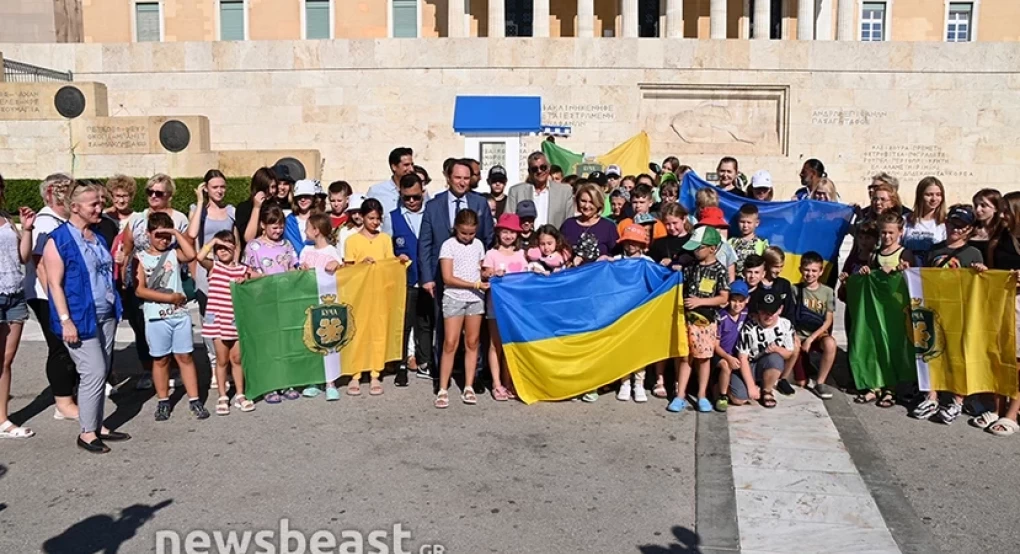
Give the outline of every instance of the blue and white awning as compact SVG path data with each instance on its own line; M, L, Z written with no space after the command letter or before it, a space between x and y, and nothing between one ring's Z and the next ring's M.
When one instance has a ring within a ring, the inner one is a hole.
M542 109L540 96L457 96L455 103L455 109L453 125L455 132L466 135L547 135L562 137L570 136L571 128L567 126L542 125L541 120Z

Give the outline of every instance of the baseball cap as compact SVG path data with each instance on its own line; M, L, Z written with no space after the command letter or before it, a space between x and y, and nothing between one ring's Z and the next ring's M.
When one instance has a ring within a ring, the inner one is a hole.
M518 203L515 211L517 216L520 218L530 217L531 218L537 218L537 209L535 203L531 200L523 200Z
M733 282L730 286L730 297L736 296L749 297L749 288L746 282L742 280L738 280Z
M750 186L753 188L762 188L773 189L773 183L771 175L767 170L759 170L752 175Z
M660 186L669 182L679 182L677 176L672 173L667 171L663 173L660 179Z
M491 183L492 182L499 182L506 183L508 179L505 168L500 165L494 165L489 169L487 181Z
M619 177L622 175L622 171L619 165L609 165L605 173L607 177L612 176Z
M494 229L505 229L519 233L523 231L520 224L520 219L518 215L513 213L504 213L500 215Z
M714 227L706 225L700 225L695 228L687 242L683 246L684 250L693 251L703 246L717 246L722 243L721 235Z
M278 181L294 183L295 179L291 175L290 169L287 165L283 164L278 164L272 168L273 173L274 173Z
M633 218L634 223L642 225L656 222L657 218L653 214L649 213L642 213L640 214L635 214Z
M347 209L347 212L360 210L365 199L364 195L360 193L355 193L350 196Z
M951 207L948 212L947 219L956 219L968 225L973 225L976 220L976 215L972 207L968 205L957 204Z
M722 210L717 207L710 206L702 209L699 214L698 221L701 224L719 228L728 228L729 226L724 217Z
M648 235L644 228L638 224L631 224L624 228L623 232L620 238L620 242L627 241L631 241L646 245L648 244Z
M294 189L294 197L307 196L314 196L322 189L318 181L307 179L296 181Z
M588 175L587 179L589 182L593 182L601 186L605 186L608 182L608 175L600 171L593 171Z
M779 311L783 304L782 300L777 294L770 290L759 289L755 293L751 303L754 307L754 311L763 312L770 314L774 314Z

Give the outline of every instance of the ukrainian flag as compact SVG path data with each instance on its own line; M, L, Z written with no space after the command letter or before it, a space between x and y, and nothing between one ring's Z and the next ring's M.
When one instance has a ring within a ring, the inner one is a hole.
M688 172L683 178L679 201L694 216L696 192L702 188L713 187L718 192L721 208L731 225L730 237L739 236L736 218L737 213L744 204L749 203L758 206L760 221L757 236L768 240L770 245L781 247L786 255L784 269L781 275L794 284L801 281L799 269L801 256L810 251L818 252L826 262L825 275L837 264L838 253L853 216L853 209L847 205L831 202L821 202L812 200L772 202L754 200L723 191L706 182L692 172Z
M526 403L569 399L612 382L659 360L688 355L688 348L682 301L682 274L642 259L598 262L547 276L527 273L515 274L493 280L491 289L496 318L508 365L519 397Z

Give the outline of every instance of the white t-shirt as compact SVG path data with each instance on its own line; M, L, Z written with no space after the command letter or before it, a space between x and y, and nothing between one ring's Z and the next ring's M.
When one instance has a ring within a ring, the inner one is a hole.
M306 246L301 252L299 258L299 263L314 268L324 269L330 262L335 261L342 264L342 260L336 247L329 245L322 248L317 248L313 246Z
M451 259L453 263L453 276L473 284L481 280L481 263L486 255L481 242L477 239L466 245L457 240L455 236L442 243L439 259ZM444 287L444 296L463 302L483 301L485 292L478 290L448 287Z
M536 189L533 196L537 214L535 221L535 227L549 223L549 210L550 194L548 184L544 190L540 192Z
M342 261L345 254L345 244L348 238L360 232L361 227L347 228L345 225L338 228L337 233L336 249L338 252Z
M947 240L947 234L945 224L936 224L934 220L919 220L913 224L907 223L902 239L901 244L906 248L921 256L931 250L934 245Z
M737 346L737 352L748 356L749 360L753 361L762 356L770 345L776 345L788 350L792 350L794 345L793 336L793 326L788 319L780 317L776 325L768 328L761 327L758 323L748 319L741 331Z
M32 235L32 242L33 254L41 256L45 245L45 241L50 233L62 224L65 220L56 214L51 208L47 206L40 210L33 226ZM37 278L36 263L33 257L26 266L25 272L24 289L26 299L47 299L46 290Z

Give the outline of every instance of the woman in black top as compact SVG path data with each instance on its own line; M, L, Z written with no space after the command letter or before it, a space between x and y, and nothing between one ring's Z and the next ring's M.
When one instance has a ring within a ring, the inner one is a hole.
M1000 205L1003 199L999 191L994 189L982 189L975 194L972 199L976 216L975 231L968 244L979 249L984 256L987 252L991 239L997 237L1002 226L1002 218L1000 212Z
M987 251L988 267L994 269L1009 270L1015 272L1020 271L1020 192L1009 192L998 202L998 211L996 215L999 220L1000 232L991 238ZM991 412L983 414L972 420L973 425L983 427L996 436L1010 436L1020 430L1017 420L1020 409L1020 395L1009 401L1008 407L1001 418L995 419L996 414ZM1016 297L1017 328L1020 329L1020 296ZM1005 397L997 397L997 403L1000 414L1005 404ZM1020 345L1015 355L1020 361ZM975 196L975 201L981 195L982 191Z

